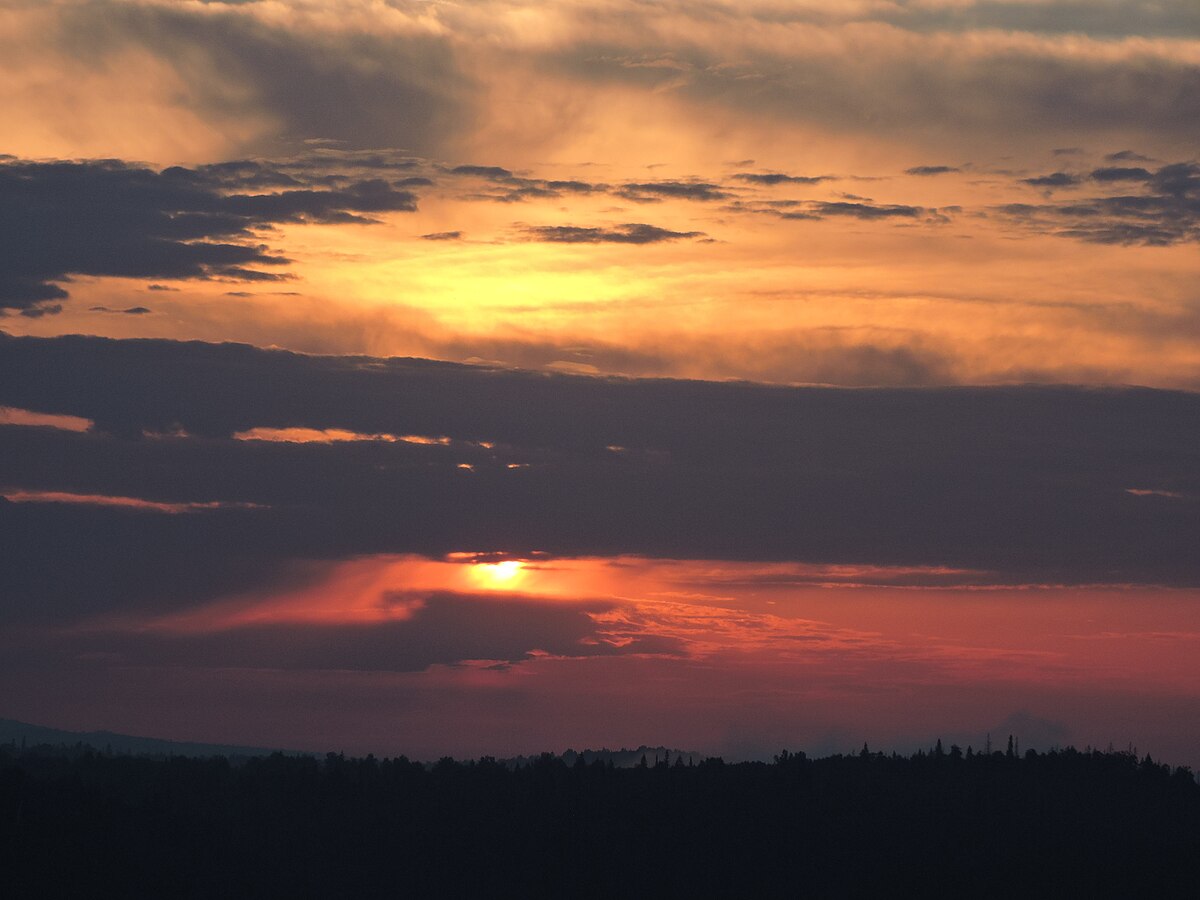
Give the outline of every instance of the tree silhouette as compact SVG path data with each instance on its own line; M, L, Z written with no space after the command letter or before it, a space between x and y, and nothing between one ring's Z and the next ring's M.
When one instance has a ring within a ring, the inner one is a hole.
M1191 772L1128 752L1057 750L1015 755L1009 760L940 746L907 757L868 751L816 759L784 749L770 762L683 764L683 753L650 769L645 750L633 769L619 769L608 759L540 755L522 762L443 758L428 766L405 759L271 756L242 760L111 756L84 748L0 748L0 861L6 896L250 897L541 896L903 896L932 893L955 895L1190 897L1200 879L1200 789Z

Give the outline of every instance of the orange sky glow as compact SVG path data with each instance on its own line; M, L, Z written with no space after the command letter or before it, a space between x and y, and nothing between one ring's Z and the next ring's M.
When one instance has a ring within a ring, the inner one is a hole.
M454 665L372 676L376 688L526 698L525 702L562 702L596 717L580 739L600 740L605 728L629 741L646 722L629 705L694 710L709 703L719 712L713 722L689 722L682 732L701 744L730 740L728 716L754 718L741 749L797 734L818 742L842 733L879 741L897 727L911 740L941 716L962 717L962 727L947 738L976 743L1003 724L1026 731L1026 741L1106 745L1123 737L1084 697L1112 693L1125 723L1179 754L1197 735L1177 728L1175 713L1200 691L1200 678L1193 663L1200 643L1200 599L1194 590L1030 585L1017 587L954 586L956 572L637 558L517 559L462 553L438 560L408 556L370 557L307 569L298 587L234 596L189 612L148 619L97 620L80 625L76 637L99 646L124 634L153 635L170 642L222 634L269 642L277 629L282 640L320 641L322 635L416 620L447 596L469 597L472 604L552 604L585 618L588 632L568 646L531 647L517 659L465 659ZM462 752L522 752L525 739L515 726L484 718L474 736L459 735ZM243 673L255 685L285 678L291 690L300 690L297 679L318 679L330 689L368 676L347 669L308 674L286 670ZM950 579L949 587L917 587L886 584L915 574ZM651 729L650 739L667 739L679 725L677 712ZM575 721L565 708L535 732ZM1159 698L1138 710L1136 696ZM980 701L968 711L963 706L967 693ZM563 691L581 691L569 701Z
M243 2L16 0L0 13L0 528L13 537L0 614L0 716L193 740L440 756L654 743L751 758L789 746L839 751L1023 732L1030 746L1137 743L1182 764L1200 764L1200 152L1200 17L1193 2L635 0L250 0Z

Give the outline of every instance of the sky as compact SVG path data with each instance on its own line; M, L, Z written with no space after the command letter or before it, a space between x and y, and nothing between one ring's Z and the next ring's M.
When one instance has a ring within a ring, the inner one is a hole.
M421 758L660 744L734 759L946 744L1129 747L1200 769L1200 7L1191 0L385 0L0 0L0 715L63 729L118 731L174 739Z

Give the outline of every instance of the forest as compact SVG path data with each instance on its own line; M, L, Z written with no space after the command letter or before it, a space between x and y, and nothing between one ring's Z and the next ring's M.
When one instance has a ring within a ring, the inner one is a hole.
M869 751L818 759L784 750L769 763L662 757L619 769L609 761L544 754L525 762L385 759L275 754L251 758L113 755L86 746L0 746L0 867L9 897L299 898L426 897L836 897L855 896L1012 897L1193 896L1200 879L1200 787L1188 768L1172 768L1132 751L1059 749L1016 753L1011 738L1006 751L978 752L940 745L906 756Z

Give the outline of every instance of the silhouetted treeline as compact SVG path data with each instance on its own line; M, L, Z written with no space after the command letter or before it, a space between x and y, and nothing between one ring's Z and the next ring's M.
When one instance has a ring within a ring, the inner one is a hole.
M610 750L606 748L598 750L587 749L582 751L568 749L561 754L560 759L568 766L574 766L579 757L586 766L598 762L605 764L610 763L618 768L628 768L638 765L642 759L646 759L650 765L661 761L672 762L682 757L684 763L697 763L705 759L702 754L691 751L674 750L661 745L652 747L643 744L635 749ZM510 768L529 766L538 760L539 756L515 756L499 760Z
M577 756L573 765L547 754L515 769L488 758L464 763L445 758L431 767L410 760L272 755L233 765L225 757L153 759L68 750L0 748L0 870L7 897L526 897L904 897L1193 897L1200 881L1200 788L1191 774L1127 752L965 753L938 749L908 757L868 753L819 759L783 752L772 763L662 762L625 770Z

